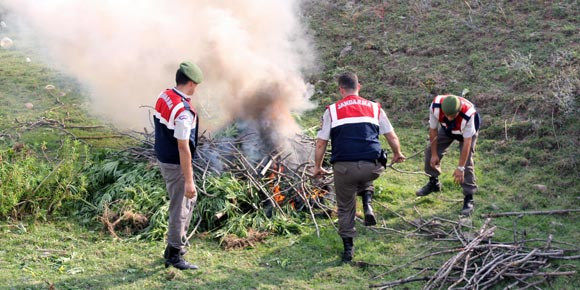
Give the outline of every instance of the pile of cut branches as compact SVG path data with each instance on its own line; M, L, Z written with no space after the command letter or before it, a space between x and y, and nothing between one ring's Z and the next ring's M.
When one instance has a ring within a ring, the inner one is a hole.
M386 289L412 282L425 281L423 289L490 289L501 283L509 283L505 289L525 289L546 283L555 277L576 275L576 270L564 269L566 265L556 266L551 262L555 260L563 260L580 259L580 255L569 255L573 253L580 253L580 248L573 245L554 241L552 234L544 241L542 245L538 245L539 240L517 240L516 230L514 228L514 243L497 242L492 240L497 227L492 224L488 217L476 233L464 232L462 228L472 228L465 224L466 219L461 222L456 222L444 219L435 218L427 221L414 221L409 223L417 228L411 234L425 234L447 244L452 243L453 247L448 247L417 257L410 261L375 277L375 279L421 261L440 255L452 255L438 269L428 268L421 268L413 275L397 280L371 285L370 288ZM564 244L572 247L567 249L558 248L555 244ZM534 242L534 246L528 245Z
M319 235L319 229L315 217L321 215L329 216L333 213L331 205L334 201L331 185L332 177L314 178L310 175L309 158L303 161L298 161L301 153L296 151L313 152L315 139L297 133L293 140L288 140L297 150L253 150L249 148L264 141L254 134L248 134L241 136L215 138L205 133L199 136L198 145L193 162L194 172L196 179L197 190L201 197L217 197L215 179L226 175L231 176L238 183L243 183L246 195L259 198L258 202L253 202L245 212L261 210L269 217L275 214L286 216L289 210L294 211L304 211L310 214ZM123 152L138 160L152 162L157 162L153 148L154 142L154 136L146 131L138 136L131 134L135 138L143 141L139 146L126 148ZM228 217L223 211L219 211L214 214L212 223ZM228 191L228 188L221 188L222 191Z
M278 200L277 205L283 200L289 203L296 202L297 198L303 198L306 203L300 205L299 210L308 205L309 201L314 202L315 197L320 197L329 192L331 178L313 179L309 171L308 160L297 164L292 152L273 150L269 152L258 152L259 158L250 155L241 148L248 144L255 144L262 141L256 139L257 137L251 134L234 138L213 138L209 135L202 134L199 139L200 146L196 149L195 157L193 161L194 173L199 182L198 187L202 194L210 196L205 187L205 178L210 175L220 175L226 172L250 182L272 202ZM129 148L125 150L137 159L144 159L152 162L156 162L153 146L154 140L152 134L144 132L143 146ZM304 148L314 149L314 139L297 133L292 143Z

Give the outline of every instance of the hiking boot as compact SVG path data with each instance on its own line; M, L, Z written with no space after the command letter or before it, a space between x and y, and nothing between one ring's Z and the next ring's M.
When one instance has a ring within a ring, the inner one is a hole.
M342 238L343 242L344 250L342 256L342 262L346 263L350 263L352 261L354 253L354 242L352 237L348 238Z
M437 192L441 191L442 186L437 177L431 177L428 183L416 192L416 196L425 196L433 192Z
M168 245L164 251L164 259L166 259L166 261L169 257L169 247ZM182 258L187 252L187 250L183 248L181 248L179 254Z
M364 191L362 199L363 203L364 217L365 215L364 222L365 226L372 226L376 225L376 220L371 203L372 203L372 199L373 193L372 191Z
M463 207L460 212L462 216L470 216L474 209L474 205L473 196L471 195L466 195L465 194L464 199Z
M165 266L166 268L170 266L170 265L180 270L194 270L198 269L198 266L189 263L185 260L183 258L180 254L181 249L168 246L166 250L167 254L165 260Z

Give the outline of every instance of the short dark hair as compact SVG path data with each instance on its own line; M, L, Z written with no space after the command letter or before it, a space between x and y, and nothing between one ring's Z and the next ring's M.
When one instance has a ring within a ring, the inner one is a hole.
M340 74L338 78L338 84L339 88L342 88L348 90L353 90L357 89L358 82L358 78L357 75L351 72L345 72L341 74Z
M184 74L179 68L176 73L176 75L175 80L177 85L186 85L191 79Z

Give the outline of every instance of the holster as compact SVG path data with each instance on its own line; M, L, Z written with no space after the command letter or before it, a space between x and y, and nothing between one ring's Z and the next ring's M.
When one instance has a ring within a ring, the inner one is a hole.
M381 164L386 168L388 160L388 154L386 150L385 149L381 149L379 158L377 159L380 163Z

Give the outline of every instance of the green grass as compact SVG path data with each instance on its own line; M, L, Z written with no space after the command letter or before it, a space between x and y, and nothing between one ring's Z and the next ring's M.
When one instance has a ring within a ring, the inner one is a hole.
M215 241L196 238L185 257L200 266L200 271L184 272L164 268L162 257L163 242L116 241L100 232L88 231L65 221L28 227L18 223L3 225L1 243L12 251L2 250L2 270L0 287L18 289L43 289L53 284L57 289L81 288L132 289L155 288L178 289L268 289L309 289L314 285L320 285L322 289L352 289L363 288L368 282L365 277L374 271L343 265L337 259L342 246L332 227L323 221L320 239L314 232L283 238L273 238L253 248L239 250L223 251ZM393 259L389 253L397 246L380 243L379 237L363 229L360 236L372 238L376 241L362 239L355 245L370 251L360 251L360 258L372 262L382 262L384 258Z
M0 115L11 117L0 125L1 135L0 142L9 145L18 142L24 144L40 144L44 141L49 149L56 150L60 145L60 141L65 137L72 137L77 138L87 144L97 147L111 147L118 148L130 145L132 140L122 137L108 138L108 136L117 135L115 128L96 116L90 114L88 110L88 102L86 92L82 90L79 82L53 69L49 68L37 61L27 62L25 58L31 54L24 51L1 49L0 54L0 84L2 88L0 92ZM25 107L25 103L30 103L34 106L30 109ZM46 88L52 85L53 89Z
M459 93L466 87L471 91L469 97L482 112L483 122L475 157L479 191L476 197L476 212L470 222L475 232L484 222L482 213L580 208L579 187L580 125L578 120L580 55L579 9L576 1L559 1L547 3L540 1L489 1L480 6L481 1L337 1L319 0L305 6L320 58L321 70L307 78L316 87L313 99L320 104L319 108L296 117L309 135L314 134L324 107L335 101L337 90L334 78L340 71L353 70L358 73L363 87L361 95L380 102L394 126L406 156L422 152L427 144L427 109L432 93ZM358 220L355 261L369 264L343 265L338 261L342 246L332 220L318 219L320 238L309 215L297 215L302 233L267 237L265 242L240 250L223 250L218 241L206 233L195 236L185 258L201 266L199 271L182 272L162 267L163 233L156 232L153 239L127 235L114 240L86 207L82 217L44 214L19 220L6 216L0 224L0 289L366 289L369 285L405 278L417 272L413 267L439 267L450 255L439 256L409 265L378 279L372 279L433 249L449 247L450 243L409 234L415 229L407 222L435 217L458 221L462 201L461 188L453 183L451 175L459 155L457 146L452 146L449 153L442 161L443 192L419 198L413 193L428 180L424 175L398 173L389 169L376 182L375 209L380 227L367 229ZM89 102L80 82L46 65L26 61L33 50L0 49L0 114L5 119L0 125L0 152L9 152L16 144L23 144L30 154L37 154L39 174L28 178L38 184L58 161L66 137L76 137L89 147L91 156L110 154L102 148L123 148L136 144L129 138L82 139L118 134L111 125L88 112ZM556 247L577 249L566 254L578 254L579 212L565 215L549 215L493 218L492 223L498 227L493 241L514 242L514 225L517 238L546 240L552 234ZM116 194L136 197L159 191L159 184L124 186L123 179L136 178L134 170L111 187ZM580 279L577 275L557 278L540 288L561 289L579 289ZM420 153L395 167L408 171L422 171L424 156ZM579 271L579 260L552 261L554 269ZM414 282L401 287L420 290L422 282ZM339 54L349 44L353 50L343 56ZM542 247L544 242L529 242L527 246ZM24 108L26 101L35 104L33 109ZM49 91L44 88L50 83L57 89ZM546 190L538 190L537 184L546 185ZM7 189L8 180L2 180L3 189ZM571 90L566 90L563 84L571 84Z

